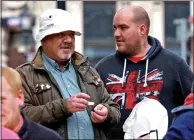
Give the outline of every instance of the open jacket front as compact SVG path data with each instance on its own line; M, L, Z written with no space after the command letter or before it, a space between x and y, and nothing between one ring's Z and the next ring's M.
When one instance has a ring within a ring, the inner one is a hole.
M64 139L68 139L67 132L67 118L72 115L72 114L67 111L67 99L63 99L59 91L58 85L56 81L49 71L44 68L43 61L41 55L42 48L40 47L35 57L32 62L23 64L16 69L20 74L22 78L22 84L24 92L25 100L25 105L23 109L24 114L32 120L36 122L40 123L58 132ZM100 77L96 71L92 68L87 60L87 58L80 54L75 51L71 59L72 59L72 63L77 73L78 81L81 91L88 94L91 98L91 100L95 102L95 105L102 104L108 108L108 116L106 120L102 123L98 124L93 124L94 130L94 137L97 139L102 139L106 138L105 133L112 127L119 122L120 116L119 105L113 102L104 86L103 82L99 79ZM90 117L90 113L93 108L92 106L88 106L87 110Z

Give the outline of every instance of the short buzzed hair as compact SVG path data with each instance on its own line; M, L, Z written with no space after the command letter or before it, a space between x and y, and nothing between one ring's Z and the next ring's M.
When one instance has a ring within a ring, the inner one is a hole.
M150 23L150 19L148 14L145 9L140 6L132 6L133 18L133 22L136 23L141 24L145 24L146 25L148 30L147 31L147 35L149 33Z
M22 89L22 84L20 75L17 71L12 68L6 66L2 66L1 72L2 70L2 74L1 76L5 78L9 85L10 85L12 93L14 93L16 95L17 92L21 89Z

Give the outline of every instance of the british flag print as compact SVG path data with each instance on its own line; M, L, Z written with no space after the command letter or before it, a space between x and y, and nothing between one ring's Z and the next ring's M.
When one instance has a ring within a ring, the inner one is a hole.
M163 72L157 69L154 69L147 74L147 85L148 86L144 87L145 79L145 75L141 76L141 70L137 72L138 71L133 71L129 73L129 71L126 72L124 79L113 74L109 74L107 78L108 82L106 83L106 87L111 96L112 100L120 104L121 109L131 109L135 106L136 102L140 96L149 96L149 97L158 99L158 93L159 95L163 85ZM123 81L124 83L122 87L122 85Z

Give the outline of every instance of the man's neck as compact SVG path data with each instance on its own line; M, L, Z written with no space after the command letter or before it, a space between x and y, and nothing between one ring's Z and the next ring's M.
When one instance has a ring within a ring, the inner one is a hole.
M18 133L19 131L22 127L24 123L24 120L21 114L19 120L19 121L15 127L13 129L14 132Z
M147 52L148 52L151 47L146 41L146 44L141 46L137 53L131 57L140 57L145 56Z

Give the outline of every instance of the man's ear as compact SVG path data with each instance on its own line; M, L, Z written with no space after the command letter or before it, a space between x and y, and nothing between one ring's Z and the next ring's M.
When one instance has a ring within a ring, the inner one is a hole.
M24 105L24 97L23 90L21 88L18 92L17 97L18 102L21 107Z
M142 24L141 26L140 24L139 31L140 36L143 36L147 34L147 26L144 24Z

